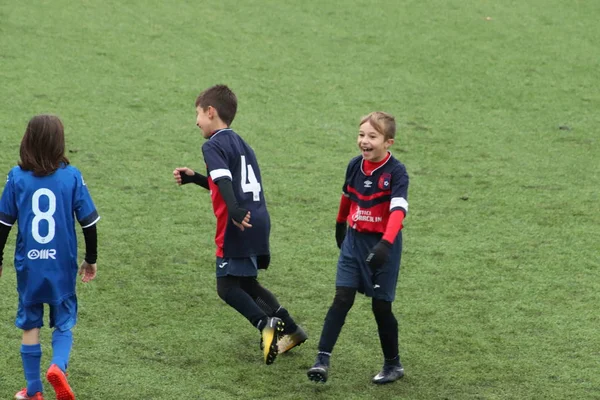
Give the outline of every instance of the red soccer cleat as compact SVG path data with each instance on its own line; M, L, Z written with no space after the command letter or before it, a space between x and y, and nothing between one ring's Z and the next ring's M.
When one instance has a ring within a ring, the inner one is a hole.
M40 392L35 393L32 397L27 395L27 390L28 389L24 388L23 389L15 394L15 399L18 400L44 400L43 394Z
M53 387L56 394L56 400L75 400L75 396L67 380L66 374L55 364L52 364L48 370L46 376L47 379Z

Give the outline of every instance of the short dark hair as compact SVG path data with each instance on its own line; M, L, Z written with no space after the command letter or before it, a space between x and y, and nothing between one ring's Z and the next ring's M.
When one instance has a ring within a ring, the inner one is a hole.
M20 160L19 165L22 170L33 171L35 176L46 176L51 174L59 168L61 164L68 165L69 161L65 154L65 148L64 127L61 121L57 116L51 115L37 115L30 120L27 127L20 146Z
M237 109L237 97L230 88L225 85L219 84L204 90L197 98L195 104L196 107L200 106L204 111L210 106L216 109L220 119L229 126L233 121L235 117Z

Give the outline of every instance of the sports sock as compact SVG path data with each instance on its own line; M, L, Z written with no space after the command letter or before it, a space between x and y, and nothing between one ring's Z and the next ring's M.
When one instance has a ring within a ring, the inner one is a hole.
M53 355L52 359L51 364L55 364L65 373L68 366L73 341L72 330L61 331L55 328L52 335L52 341Z
M317 355L317 357L316 362L320 364L328 366L330 365L330 361L331 353L320 351L319 351Z
M326 316L318 347L319 352L331 353L340 334L347 315L353 304L356 291L355 289L344 287L338 287L336 290L336 294L332 305L329 309Z
M384 365L389 366L400 366L400 360L399 355L391 359L385 359L384 361Z
M280 318L284 323L284 327L283 334L289 334L294 333L297 329L297 325L286 309L280 306L274 314L274 316Z
M260 326L267 319L267 315L245 291L240 288L240 283L237 277L226 276L217 279L217 291L220 297L229 305L241 314L254 326L261 330L264 325Z
M398 324L396 319L391 310L391 302L381 300L373 299L372 306L373 312L377 323L381 346L385 360L394 360L398 358Z
M280 305L275 295L259 283L255 277L246 277L241 279L241 288L253 298L256 303L268 316L280 318L284 323L284 334L289 334L295 332L297 328L297 325L287 310Z
M27 390L28 396L32 396L39 392L43 392L43 387L41 379L41 362L42 350L40 344L32 345L21 344L21 354L25 378L27 382Z

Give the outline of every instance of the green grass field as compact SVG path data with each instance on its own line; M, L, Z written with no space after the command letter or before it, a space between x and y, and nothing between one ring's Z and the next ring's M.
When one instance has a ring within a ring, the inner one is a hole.
M135 0L25 1L0 0L0 173L6 173L18 160L19 144L29 117L39 113L57 113L65 123L69 159L82 171L102 218L99 227L99 276L95 282L79 286L80 314L69 378L79 399L567 399L600 399L600 320L597 308L600 303L600 95L598 89L600 61L599 1L354 0L350 1L224 0L219 2ZM409 192L410 213L405 223L403 264L394 308L400 324L401 355L407 372L404 380L381 388L370 383L383 359L368 298L358 297L335 348L329 382L321 386L308 381L305 372L313 363L323 319L333 297L337 249L334 238L334 222L347 161L357 153L355 142L358 118L375 109L395 114L399 131L393 154L406 164L411 180ZM262 365L258 332L216 296L214 274L214 218L208 194L197 187L176 187L170 172L179 165L205 171L200 149L203 139L194 124L194 100L201 89L217 83L228 83L237 94L240 103L233 127L255 148L262 170L263 184L272 219L272 267L260 277L312 336L307 343L269 366ZM0 399L10 399L24 384L19 348L21 334L13 325L17 301L12 256L16 234L14 228L5 250L5 270L0 283ZM44 369L49 361L50 331L43 330ZM54 398L50 386L46 383L47 398Z

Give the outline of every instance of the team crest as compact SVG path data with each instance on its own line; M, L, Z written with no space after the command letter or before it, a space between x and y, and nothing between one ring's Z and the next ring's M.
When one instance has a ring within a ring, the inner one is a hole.
M391 174L387 173L384 173L380 176L378 184L379 189L384 190L389 190L391 185Z

